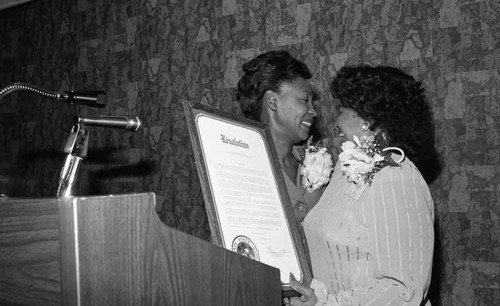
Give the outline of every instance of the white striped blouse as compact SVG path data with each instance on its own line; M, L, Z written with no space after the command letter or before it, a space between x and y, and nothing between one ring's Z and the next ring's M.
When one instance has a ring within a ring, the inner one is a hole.
M316 286L318 280L326 285L328 305L430 305L426 298L431 276L434 241L434 221L433 202L428 187L420 173L411 161L407 159L398 167L386 167L374 175L372 183L357 200L345 193L346 189L353 184L348 182L337 164L330 183L317 204L306 217L303 223L311 257L314 281L311 287Z

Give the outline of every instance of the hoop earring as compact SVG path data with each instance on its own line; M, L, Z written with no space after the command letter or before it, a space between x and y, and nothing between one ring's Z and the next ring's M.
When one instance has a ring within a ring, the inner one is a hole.
M367 123L363 123L361 127L361 130L365 132L369 130L370 126L371 125Z

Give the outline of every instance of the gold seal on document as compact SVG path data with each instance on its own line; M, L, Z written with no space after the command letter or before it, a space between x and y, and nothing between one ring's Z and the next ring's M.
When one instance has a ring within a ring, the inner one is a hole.
M234 238L232 245L232 251L249 258L259 261L260 259L259 253L255 245L252 241L252 240L245 236L241 235L238 236Z

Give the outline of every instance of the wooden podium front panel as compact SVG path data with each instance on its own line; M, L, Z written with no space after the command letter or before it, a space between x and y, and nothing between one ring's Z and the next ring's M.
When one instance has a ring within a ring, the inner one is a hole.
M1 198L0 203L0 305L60 305L60 272L59 249L59 215L56 199L35 199Z
M158 219L154 205L154 194L138 194L134 195L61 199L61 222L62 242L64 246L61 250L63 269L62 276L63 304L72 305L224 305L280 305L280 297L281 291L279 270L252 260L166 226Z

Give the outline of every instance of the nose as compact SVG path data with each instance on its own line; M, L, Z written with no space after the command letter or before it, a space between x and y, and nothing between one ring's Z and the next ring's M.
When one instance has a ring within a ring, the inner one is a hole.
M311 105L308 111L308 115L309 113L312 117L316 117L317 115L317 113L314 107L314 106Z

